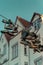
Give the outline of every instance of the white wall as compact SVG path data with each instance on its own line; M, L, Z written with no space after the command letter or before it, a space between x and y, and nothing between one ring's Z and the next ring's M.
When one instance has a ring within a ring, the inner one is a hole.
M19 31L23 29L24 29L24 27L20 22L18 19L17 20L16 24L18 24L19 25L18 30Z
M2 64L6 58L7 61L8 59L8 43L4 35L4 33L1 38L1 46L2 54L3 54L3 50L4 46L3 48L4 44L6 44L6 55L4 55L1 57ZM3 43L2 41L3 39Z
M28 65L29 65L29 60L30 60L30 65L34 65L34 60L38 57L42 56L43 54L42 53L39 53L37 52L35 54L33 54L33 50L28 48L28 46L27 46L27 50L28 52L27 51L28 55L27 56L24 56L24 45L20 44L20 40L21 40L21 33L17 35L16 37L14 37L12 40L10 40L10 42L9 42L9 56L8 56L8 43L7 40L6 40L4 35L2 37L4 39L4 42L3 42L1 47L3 49L3 45L6 43L7 44L7 53L6 56L4 56L2 57L2 61L4 61L5 58L7 58L8 59L8 57L10 58L9 59L6 63L3 64L3 65L15 65L16 63L18 63L18 65L24 65L24 62L28 62ZM12 60L12 47L16 42L18 42L18 57ZM43 30L43 25L41 26L41 28L38 33L40 33L41 36L43 37L43 31L42 30ZM17 24L19 24L22 27L22 25L18 21ZM23 29L19 27L19 29L18 29L19 31ZM29 50L30 50L30 57L29 57ZM30 59L29 59L30 58Z

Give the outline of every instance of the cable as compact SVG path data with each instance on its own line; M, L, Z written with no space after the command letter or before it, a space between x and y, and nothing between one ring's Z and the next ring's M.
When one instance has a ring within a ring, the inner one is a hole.
M0 15L2 17L8 20L8 18L4 17L6 16Z

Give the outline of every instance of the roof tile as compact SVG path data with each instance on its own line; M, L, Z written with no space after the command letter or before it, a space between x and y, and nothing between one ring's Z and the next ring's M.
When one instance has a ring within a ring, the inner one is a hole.
M20 23L23 23L21 24L25 27L29 27L33 24L32 23L22 18L17 16L17 20L18 19Z

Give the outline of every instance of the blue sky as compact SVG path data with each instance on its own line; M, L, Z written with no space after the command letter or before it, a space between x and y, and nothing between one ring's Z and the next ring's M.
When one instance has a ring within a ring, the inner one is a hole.
M16 16L19 16L29 21L30 21L34 12L39 12L37 13L43 14L43 0L0 0L0 14L3 15L9 19L10 19L14 22L16 18ZM1 20L4 18L0 17L0 26L0 30L3 29L4 24L1 22Z

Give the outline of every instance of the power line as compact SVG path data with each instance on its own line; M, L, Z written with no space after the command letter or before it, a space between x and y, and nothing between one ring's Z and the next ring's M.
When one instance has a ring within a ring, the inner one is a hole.
M8 18L0 14L1 17L6 19L7 21L8 19Z

